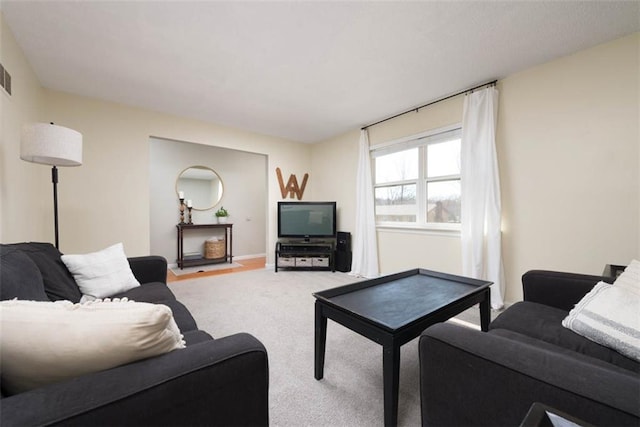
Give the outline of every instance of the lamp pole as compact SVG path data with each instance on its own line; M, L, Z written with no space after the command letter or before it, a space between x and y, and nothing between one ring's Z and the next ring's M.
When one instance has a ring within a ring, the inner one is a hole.
M55 245L56 249L59 249L59 240L58 217L58 201L57 194L58 174L58 170L55 164L52 168L52 172L51 174L52 178L53 190L54 212L54 221L55 241Z

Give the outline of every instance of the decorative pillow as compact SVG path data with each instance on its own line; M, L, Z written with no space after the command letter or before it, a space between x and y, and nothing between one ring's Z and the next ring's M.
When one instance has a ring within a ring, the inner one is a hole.
M72 274L83 295L81 302L93 299L109 297L119 293L124 292L140 285L134 276L124 252L122 242L100 251L83 255L62 255L62 260Z
M622 274L617 278L613 285L617 286L624 287L629 290L636 293L640 293L640 261L636 260L632 260L630 264L626 267Z
M562 325L592 341L612 349L632 359L640 362L640 315L638 309L640 305L640 293L632 291L625 286L612 285L600 281L570 312L568 316L563 320Z
M0 340L0 357L3 391L14 394L66 379L111 368L138 360L155 356L185 347L184 341L168 307L160 304L141 303L124 300L96 300L81 304L75 304L68 301L49 302L14 300L0 302L1 335Z
M29 242L31 243L19 243L7 245L24 253L32 259L40 271L44 284L45 291L49 300L53 301L58 300L68 300L74 302L79 302L82 296L81 292L76 283L73 277L61 259L61 253L54 245L47 243ZM29 299L31 298L20 298L18 299Z
M0 300L6 300L15 298L42 301L50 301L45 292L43 279L40 271L34 261L21 251L5 245L0 245Z

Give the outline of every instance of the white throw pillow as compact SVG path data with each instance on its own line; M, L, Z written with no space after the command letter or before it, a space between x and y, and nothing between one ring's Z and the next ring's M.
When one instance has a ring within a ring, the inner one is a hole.
M632 260L630 264L626 267L622 274L615 280L614 285L624 287L629 290L636 293L640 293L640 261L636 260Z
M612 349L630 358L640 362L640 293L630 290L625 286L612 285L604 282L599 282L591 291L582 298L570 312L568 316L563 320L562 325L592 341Z
M72 274L83 295L81 302L93 299L109 297L141 285L133 275L121 242L98 252L80 255L62 255L61 259Z
M2 367L2 377L3 389L12 394L18 393L77 376L111 368L186 347L170 308L164 305L129 301L125 298L121 300L98 300L76 305L69 301L43 302L37 301L9 300L0 302L0 363Z

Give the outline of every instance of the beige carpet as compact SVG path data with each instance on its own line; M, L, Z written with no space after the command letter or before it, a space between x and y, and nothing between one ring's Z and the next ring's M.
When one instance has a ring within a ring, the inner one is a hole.
M218 337L246 331L262 341L268 351L270 374L270 423L274 426L383 426L382 364L382 347L332 321L328 322L326 357L324 380L314 380L314 292L357 281L354 277L344 273L287 271L276 272L264 269L176 282L169 284L179 300L189 308L201 328ZM398 422L399 426L420 426L420 408L418 348L416 339L402 346Z

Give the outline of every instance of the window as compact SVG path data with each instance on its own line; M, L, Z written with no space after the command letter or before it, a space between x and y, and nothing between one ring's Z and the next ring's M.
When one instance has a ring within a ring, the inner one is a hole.
M455 128L426 133L377 146L372 149L376 221L379 225L388 225L449 228L441 224L460 224L461 194L460 161L461 139L461 128Z

